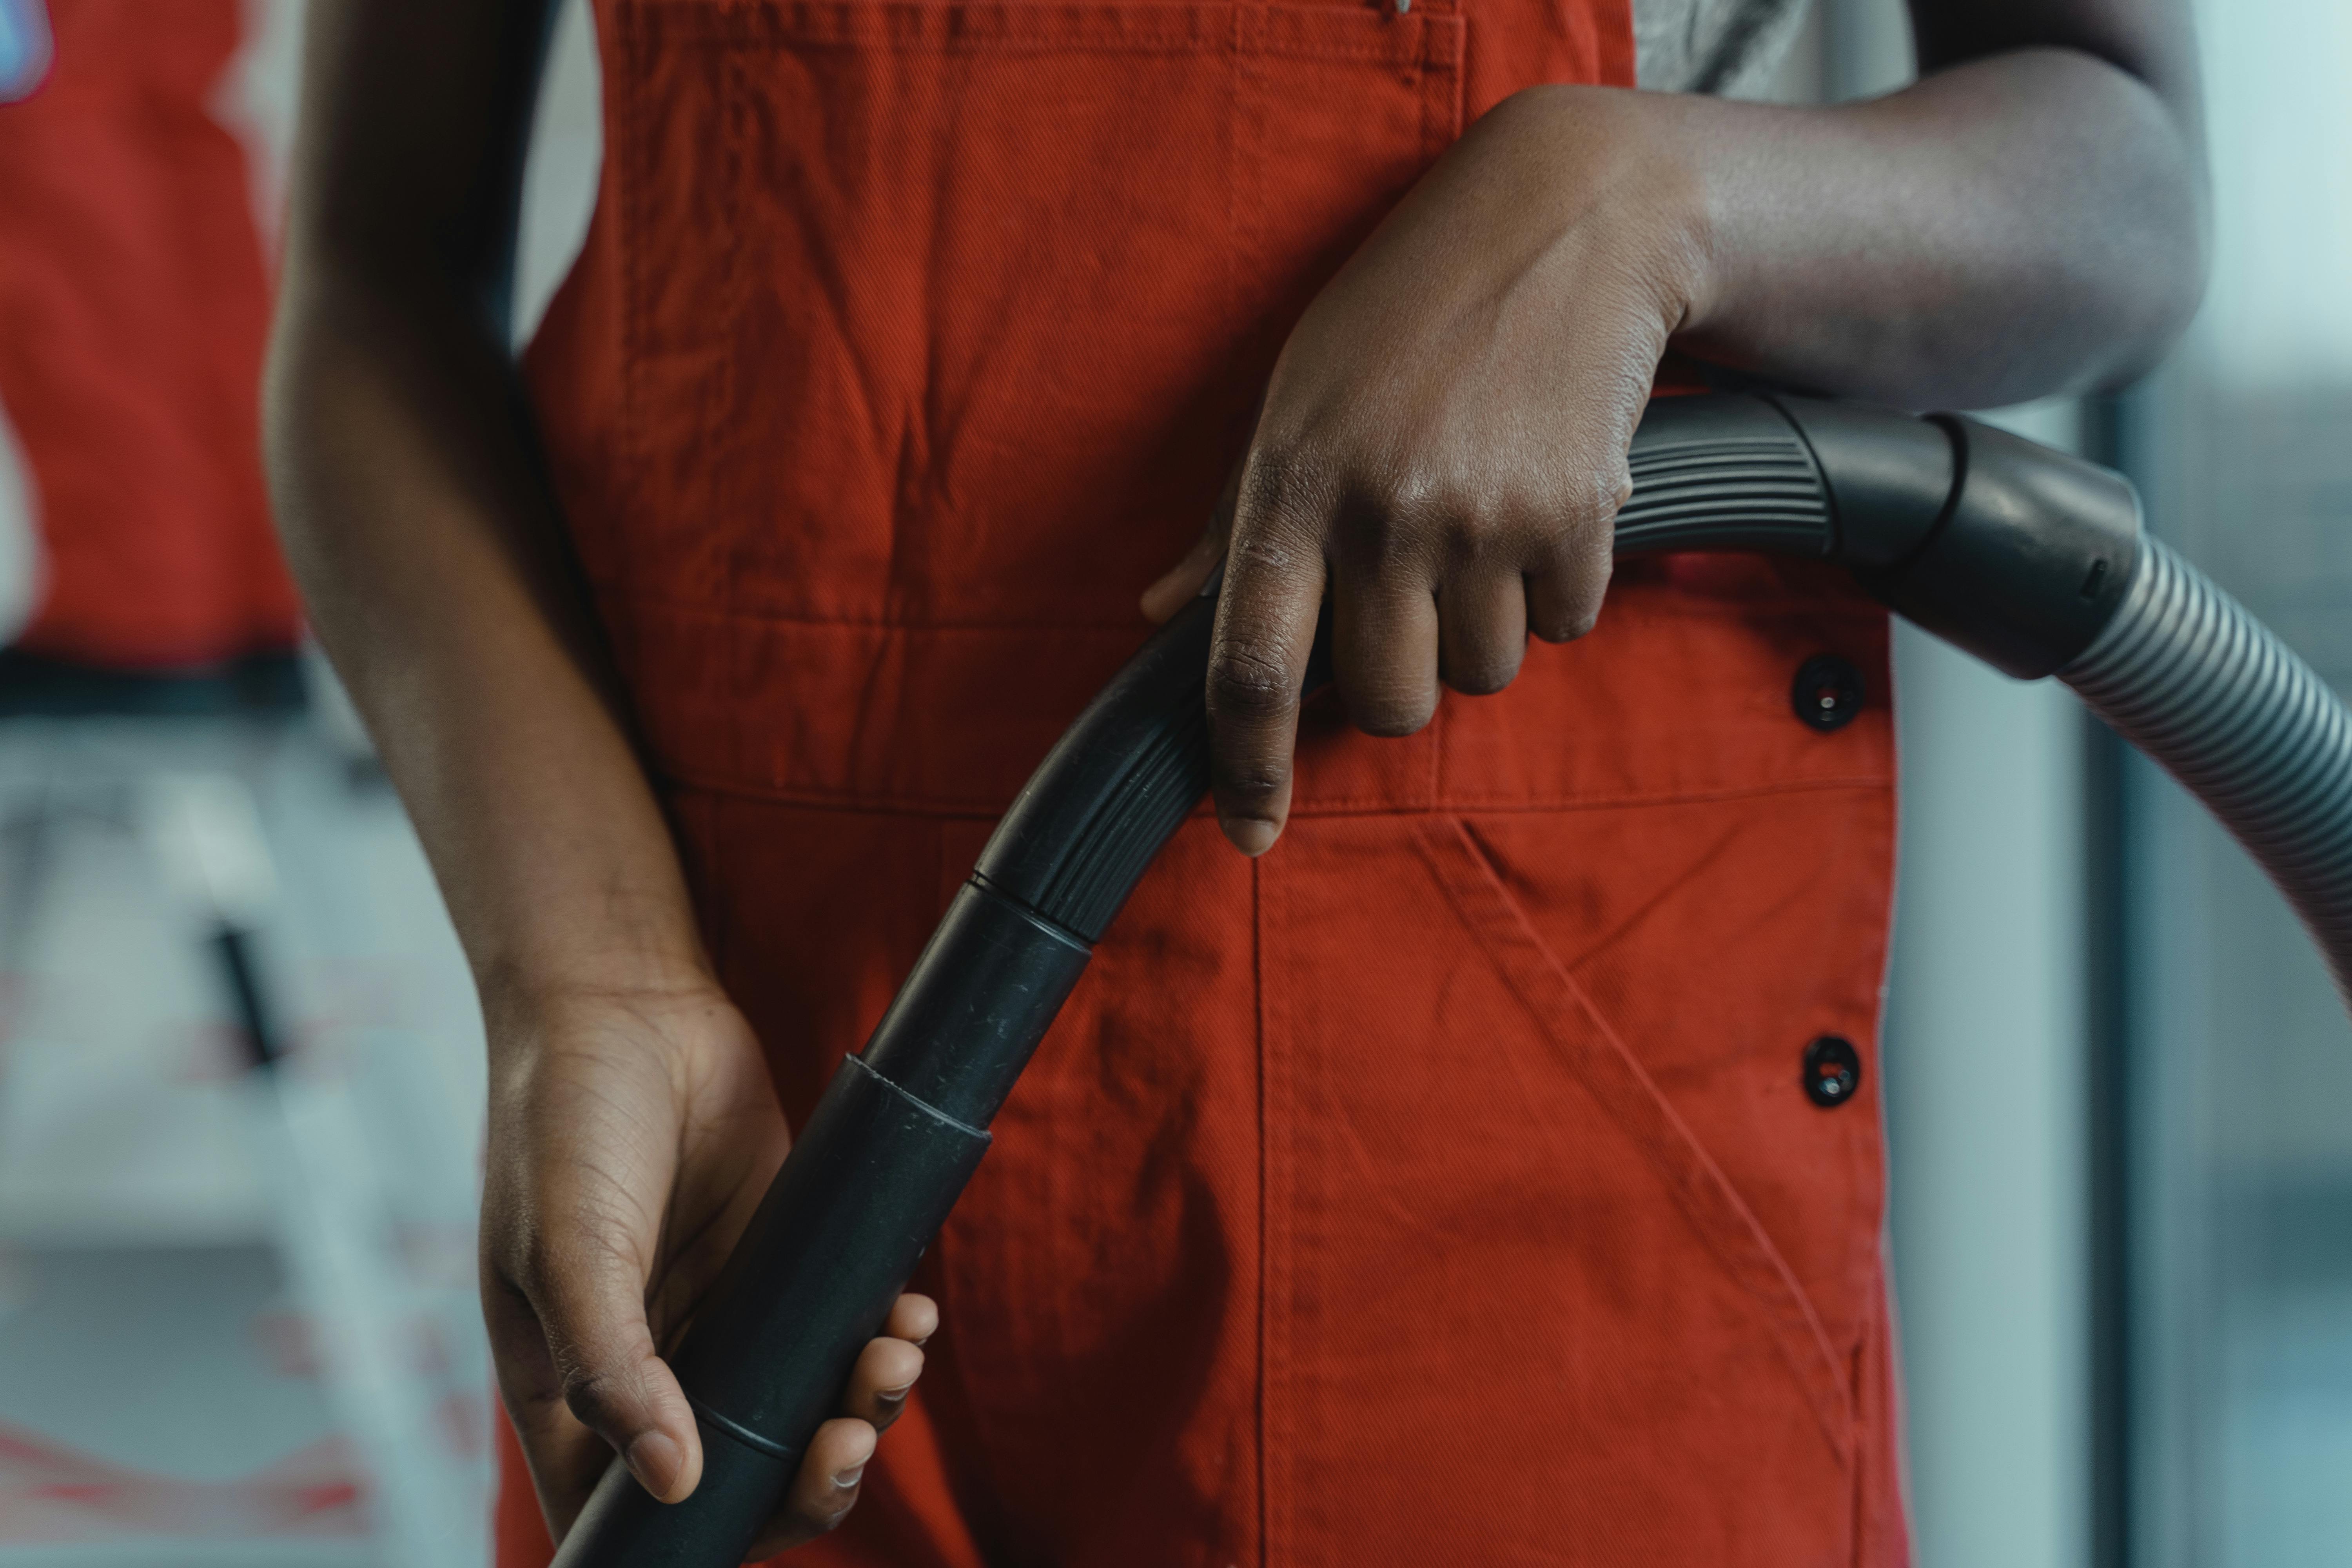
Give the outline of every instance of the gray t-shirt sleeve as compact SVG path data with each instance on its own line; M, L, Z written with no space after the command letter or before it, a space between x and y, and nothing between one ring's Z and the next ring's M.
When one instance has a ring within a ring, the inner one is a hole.
M1739 96L1753 94L1770 78L1801 26L1809 0L1632 0L1639 85L1646 89Z

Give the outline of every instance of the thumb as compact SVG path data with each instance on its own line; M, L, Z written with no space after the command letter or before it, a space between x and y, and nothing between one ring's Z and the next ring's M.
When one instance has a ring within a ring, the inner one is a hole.
M536 1271L527 1294L543 1339L559 1401L548 1400L543 1414L561 1426L564 1414L602 1438L652 1495L664 1501L678 1501L692 1492L700 1476L701 1452L693 1413L674 1373L657 1352L644 1305L644 1270L634 1266L625 1250L583 1238L584 1245Z

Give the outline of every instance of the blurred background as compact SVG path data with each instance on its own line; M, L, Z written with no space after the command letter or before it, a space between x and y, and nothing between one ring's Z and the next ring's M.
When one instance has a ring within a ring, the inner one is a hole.
M251 411L304 12L295 0L0 0L0 1565L265 1564L461 1568L485 1561L489 1382L471 1283L483 1048L467 977L412 835L330 676L307 652L261 514ZM2260 1568L2352 1563L2352 1031L2285 906L2187 797L2089 722L2062 687L2012 683L1906 629L1897 638L1906 795L1885 1070L1913 1510L1926 1568ZM2126 469L2153 523L2345 689L2352 680L2352 8L2336 0L2207 0L2202 11L2220 248L2205 312L2166 369L2124 395L2003 411L2001 422ZM526 337L581 239L599 162L596 53L583 4L565 5L526 182L518 334ZM1821 0L1769 96L1801 102L1884 92L1909 74L1900 0Z

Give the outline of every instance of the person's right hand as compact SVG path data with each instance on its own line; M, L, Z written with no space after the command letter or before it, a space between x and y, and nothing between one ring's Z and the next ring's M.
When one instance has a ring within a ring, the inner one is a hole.
M692 983L676 989L578 992L490 1005L492 1078L481 1249L483 1300L500 1389L554 1539L562 1541L614 1452L654 1495L676 1502L695 1489L702 1462L693 1412L661 1352L672 1348L782 1162L790 1139L751 1027L714 985ZM763 1558L834 1527L854 1506L864 1468L918 1376L939 1314L929 1298L907 1293L856 1363L840 1415L818 1429L784 1502L752 1552Z

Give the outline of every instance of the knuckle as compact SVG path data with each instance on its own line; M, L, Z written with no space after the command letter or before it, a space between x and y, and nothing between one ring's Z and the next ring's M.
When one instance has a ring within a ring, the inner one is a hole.
M508 1238L501 1271L534 1304L550 1300L562 1279L562 1268L559 1253L543 1226L532 1224Z
M1498 563L1517 563L1559 530L1558 512L1538 490L1520 486L1461 482L1431 486L1423 497L1404 509L1403 547L1395 553L1428 563L1433 583L1480 575Z
M1612 559L1604 550L1580 552L1572 547L1559 557L1553 570L1540 580L1539 591L1529 593L1530 629L1544 641L1558 644L1575 640L1591 633L1599 622L1612 574Z
M1494 508L1479 503L1466 503L1456 511L1444 534L1444 571L1448 576L1467 572L1490 557L1506 532Z
M569 1321L595 1320L606 1281L628 1276L635 1265L618 1226L584 1207L572 1222L559 1226L535 1224L517 1240L513 1276L540 1310Z
M593 1429L603 1431L614 1423L629 1398L622 1379L606 1368L582 1365L574 1355L557 1356L563 1401L576 1417Z
M1339 531L1349 563L1377 575L1386 575L1405 565L1423 552L1421 520L1412 505L1385 494L1351 508Z
M1221 645L1212 662L1208 679L1208 696L1211 712L1213 716L1247 721L1274 719L1285 714L1295 700L1287 663L1273 647L1244 641Z
M1234 568L1254 574L1284 576L1302 565L1306 553L1294 541L1291 534L1280 527L1263 524L1240 531L1230 544Z
M1453 515L1457 509L1453 485L1425 461L1404 461L1386 469L1366 489L1367 510L1394 534L1421 530Z
M1307 445L1293 438L1261 443L1250 452L1237 490L1237 510L1240 513L1280 518L1294 516L1311 510L1322 493L1327 465Z
M1369 734L1385 738L1402 738L1414 734L1426 726L1434 711L1434 700L1423 694L1371 693L1349 701L1349 717L1356 728Z
M1251 804L1270 801L1277 796L1286 780L1283 772L1261 765L1228 765L1222 766L1216 771L1215 784L1217 795L1227 804Z
M1358 560L1381 569L1460 558L1475 552L1485 522L1477 500L1448 478L1423 466L1405 466L1390 474L1370 488L1349 519L1352 552Z
M1576 640L1591 633L1598 623L1600 609L1598 604L1563 605L1549 614L1536 628L1538 637L1549 643L1564 643Z
M1633 487L1629 464L1622 454L1612 460L1583 470L1582 483L1571 483L1561 499L1561 509L1571 526L1610 523L1631 498Z
M1516 666L1491 659L1467 665L1457 670L1449 671L1447 681L1454 689L1466 695L1480 696L1494 694L1506 689L1517 676Z

